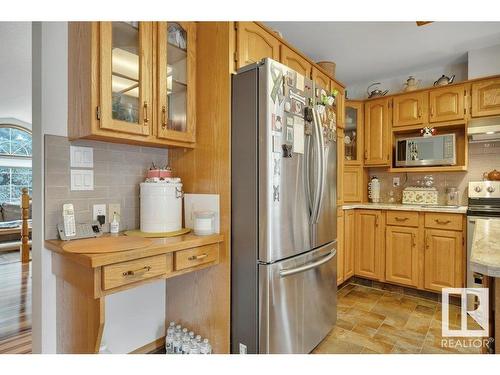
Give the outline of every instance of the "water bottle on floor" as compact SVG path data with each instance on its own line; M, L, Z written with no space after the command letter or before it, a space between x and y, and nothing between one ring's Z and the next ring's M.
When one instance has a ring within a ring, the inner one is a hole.
M173 346L174 340L174 335L173 331L169 332L168 331L165 342L166 354L173 354L174 352ZM175 326L174 329L175 331Z
M175 332L173 343L173 354L181 354L182 352L182 342L181 338L182 336L182 332L177 332L176 334Z
M189 354L191 345L191 341L190 340L189 335L185 335L182 339L182 345L181 350L182 348L182 354Z
M191 343L190 350L189 354L200 354L200 348L196 340L192 340Z
M205 338L203 341L203 342L200 347L200 353L203 354L211 354L212 352L212 348L210 344L209 343L208 339Z
M167 330L167 336L170 332L173 335L175 332L175 324L176 326L175 322L171 321Z

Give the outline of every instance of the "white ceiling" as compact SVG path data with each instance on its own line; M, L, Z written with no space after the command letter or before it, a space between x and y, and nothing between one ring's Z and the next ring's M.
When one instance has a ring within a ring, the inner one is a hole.
M31 124L32 117L31 112L31 68L31 22L0 22L0 118L14 118Z
M336 78L348 85L358 82L394 76L439 65L452 64L466 61L469 50L500 44L500 22L436 22L419 27L413 22L265 22L268 26L283 33L284 38L289 41L304 53L316 61L327 60L336 62Z

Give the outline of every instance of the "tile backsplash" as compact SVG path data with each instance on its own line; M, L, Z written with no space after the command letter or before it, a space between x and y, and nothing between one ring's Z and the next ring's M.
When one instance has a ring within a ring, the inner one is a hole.
M139 227L139 183L143 181L147 170L153 161L156 165L164 166L168 157L168 151L164 149L81 140L70 142L66 137L46 135L44 140L45 144L45 239L54 239L58 237L56 228L57 224L62 221L61 212L63 203L73 203L75 211L75 218L78 223L91 221L93 204L120 204L121 211L120 230L135 229ZM70 191L70 145L93 147L94 168L94 189L90 191ZM107 212L107 222L109 219L109 212ZM104 230L108 228L107 223Z
M401 203L402 191L406 186L413 186L426 175L432 175L434 178L434 184L439 193L439 204L445 204L445 193L447 187L457 187L460 194L460 201L462 205L467 205L468 186L468 182L482 180L483 173L495 169L500 170L500 141L498 142L474 143L469 143L469 163L467 172L426 173L391 173L387 172L382 168L370 168L369 172L370 178L375 175L380 179L381 187L381 202L388 202L391 189L393 192L397 203ZM400 187L396 188L391 186L393 177L400 177Z

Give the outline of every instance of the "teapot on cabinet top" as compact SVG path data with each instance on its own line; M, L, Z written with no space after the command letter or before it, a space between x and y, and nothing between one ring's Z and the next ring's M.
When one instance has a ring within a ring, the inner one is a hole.
M403 91L406 92L413 91L418 89L418 86L421 81L420 80L416 80L415 77L411 76L409 76L409 77L405 83L404 82L404 87Z
M385 96L389 91L390 90L381 91L383 90L377 89L376 89L370 92L371 91L369 91L371 87L376 85L380 85L380 83L374 83L369 86L368 86L367 90L368 98L372 98Z
M447 85L453 83L455 76L455 75L450 76L452 77L448 77L443 74L439 79L434 82L434 86L442 86Z

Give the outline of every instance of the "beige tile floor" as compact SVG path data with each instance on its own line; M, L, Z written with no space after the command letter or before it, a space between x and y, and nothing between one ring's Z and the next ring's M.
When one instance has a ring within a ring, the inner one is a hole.
M388 291L354 284L348 284L338 291L337 324L327 337L316 347L313 353L324 354L375 353L404 353L413 354L422 353L429 354L433 353L442 354L461 353L465 354L480 353L481 349L470 347L468 338L464 345L451 348L442 346L441 325L441 303ZM460 322L460 307L450 305L450 326L457 329Z

